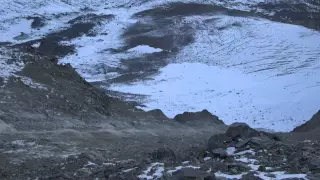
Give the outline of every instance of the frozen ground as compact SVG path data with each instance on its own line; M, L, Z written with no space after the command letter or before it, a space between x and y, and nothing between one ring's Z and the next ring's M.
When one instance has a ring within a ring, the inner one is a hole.
M170 64L162 69L159 75L155 76L152 80L137 82L128 85L116 84L111 87L112 90L148 95L150 96L144 103L148 109L161 108L170 118L185 111L195 111L206 109L216 114L228 124L239 121L249 123L252 127L267 128L279 131L288 131L310 118L313 113L319 109L320 75L319 69L320 65L320 33L299 26L277 23L261 19L247 18L239 18L224 16L218 16L218 23L207 25L204 21L211 17L196 17L187 17L184 21L189 21L199 28L196 41L182 50L178 55L171 60L174 64Z

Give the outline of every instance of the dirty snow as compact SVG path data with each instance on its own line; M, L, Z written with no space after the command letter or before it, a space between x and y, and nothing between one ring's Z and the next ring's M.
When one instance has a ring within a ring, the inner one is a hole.
M6 81L7 79L8 78L13 75L17 72L21 70L24 66L24 63L19 61L20 60L11 60L8 54L6 53L9 53L6 49L2 48L0 48L0 77L5 79L4 80Z

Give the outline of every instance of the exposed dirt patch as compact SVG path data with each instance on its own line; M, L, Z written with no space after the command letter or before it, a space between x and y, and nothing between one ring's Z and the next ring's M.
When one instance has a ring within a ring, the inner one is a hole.
M33 22L31 24L31 28L35 29L39 29L46 25L45 19L41 17L31 17L33 16L25 18L28 20L33 20Z
M178 3L173 3L152 9L143 11L135 14L134 16L137 17L143 17L147 16L158 17L158 18L163 17L182 16L195 15L200 15L215 12L226 10L226 8L220 6L204 4L192 3L188 3L176 2Z
M268 3L270 4L259 3L258 7L274 13L273 15L269 16L263 16L274 21L278 21L280 22L294 24L304 26L311 29L320 30L320 14L319 12L320 4L318 1L310 0L306 2L312 6L309 6L305 3L280 3L274 4Z
M115 15L110 14L108 15L98 15L93 13L89 13L89 14L79 16L67 22L71 24L88 23L98 23L102 22L111 21L113 18L114 20Z

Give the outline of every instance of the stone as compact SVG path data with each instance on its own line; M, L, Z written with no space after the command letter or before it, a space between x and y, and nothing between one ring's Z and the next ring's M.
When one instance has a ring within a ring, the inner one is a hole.
M212 150L212 156L216 158L226 158L228 155L225 149L221 148L217 148L217 149Z
M265 170L266 172L266 167L264 165L260 165L258 169L258 171L264 172Z
M250 172L242 176L241 180L264 180L262 179L261 178L254 175L254 172Z
M303 173L305 173L309 172L309 168L305 167L304 167L299 170Z
M150 159L154 161L164 160L165 159L173 161L177 160L176 159L175 153L171 149L167 148L160 148L160 149L153 151L155 152L150 153Z
M199 179L214 180L216 179L214 174L212 173L207 173L207 172L196 169L190 168L185 168L175 172L174 172L171 179L174 180L195 180Z
M257 130L250 128L247 124L243 123L235 123L230 125L225 134L233 139L239 138L244 139L253 137L258 136L259 136L259 132Z
M211 136L208 142L208 150L211 151L215 149L222 148L227 148L229 143L233 140L232 139L224 134L218 134Z
M204 121L211 122L217 124L224 124L223 121L219 120L219 118L217 116L213 115L208 111L206 110L204 110L200 112L184 112L183 114L179 114L174 117L174 121L175 120L180 123L185 123L195 121Z
M236 169L237 173L236 174L240 172L246 172L250 170L251 169L247 166L239 162L236 162L232 163L227 163L228 171L232 172L231 173L235 172Z

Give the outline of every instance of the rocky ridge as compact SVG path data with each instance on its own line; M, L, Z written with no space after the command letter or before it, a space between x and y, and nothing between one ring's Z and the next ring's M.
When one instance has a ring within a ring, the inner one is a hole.
M93 83L88 83L72 66L57 64L59 58L74 52L74 46L58 42L73 40L84 35L95 37L95 28L102 26L100 22L107 23L115 16L92 14L85 16L77 16L67 22L71 27L47 34L44 38L18 43L0 43L1 55L6 54L5 64L23 66L20 71L14 73L8 78L0 78L0 179L16 180L23 179L130 179L241 179L319 179L320 168L319 149L319 134L317 130L319 122L319 112L309 121L289 133L270 133L254 129L243 123L238 123L227 126L216 116L205 110L196 113L186 112L171 119L167 117L159 110L145 112L137 108L133 104L112 97ZM156 16L179 16L191 14L193 10L203 13L222 12L240 15L256 15L251 13L239 11L229 11L225 8L209 5L172 3L164 14L164 9L147 10L136 14L137 17L152 17L156 26L162 26L165 31L168 27L168 20L161 20ZM180 28L176 37L159 38L151 37L137 38L135 32L146 32L155 28L144 24L139 24L130 28L123 36L127 38L128 49L143 42L147 44L158 43L163 49L176 53L180 47L192 42L193 32L189 31L187 39L177 38L180 33L191 28L186 26ZM33 19L32 28L42 28L47 19L38 17L27 17L28 21ZM141 78L125 72L116 81L128 81ZM124 62L133 71L141 72L141 67L134 63ZM310 28L318 29L316 11L311 19ZM151 74L157 72L145 58L142 63L148 64L146 74ZM168 52L162 52L149 57L166 57ZM27 35L22 34L15 39L23 41ZM289 10L291 14L300 11L290 6ZM310 26L299 20L292 23ZM185 6L184 11L178 11L177 6ZM158 66L163 66L166 62L158 61ZM268 6L271 12L276 6ZM66 15L57 13L56 17Z

